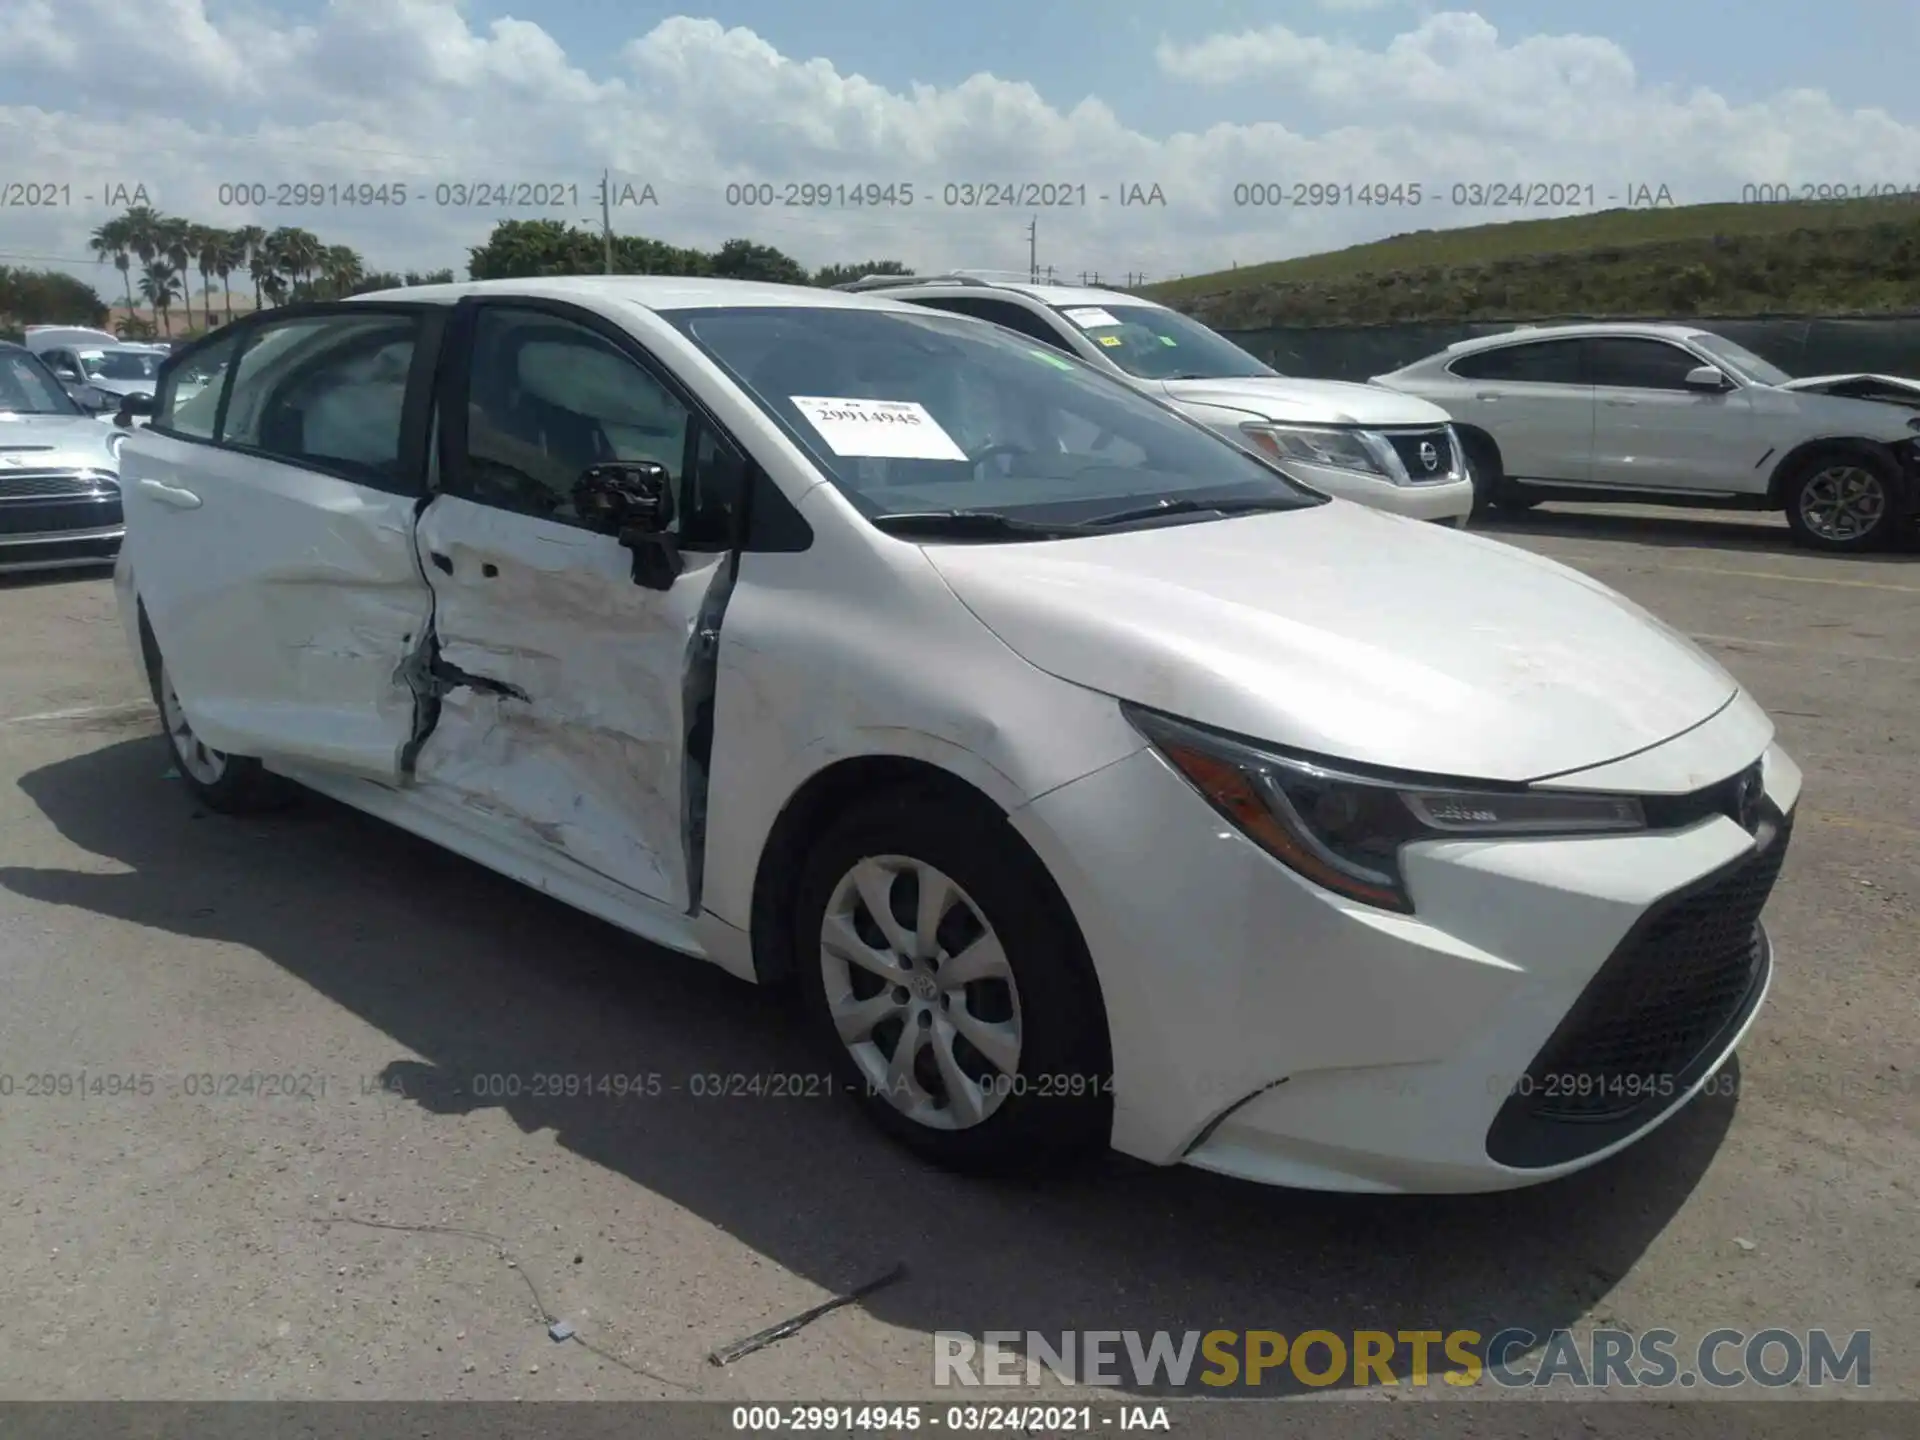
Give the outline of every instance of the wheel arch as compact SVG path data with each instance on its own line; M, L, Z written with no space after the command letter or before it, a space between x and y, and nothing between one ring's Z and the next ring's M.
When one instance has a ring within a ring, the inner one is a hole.
M1890 445L1858 436L1832 435L1801 441L1777 461L1769 477L1766 494L1769 502L1775 508L1784 509L1786 505L1785 487L1807 462L1823 454L1870 456L1891 467L1898 479L1896 486L1901 502L1910 511L1915 505L1915 487Z
M1104 995L1078 919L1060 886L1039 855L1011 821L1007 808L972 780L927 759L895 753L873 753L840 758L816 770L791 795L775 819L760 852L753 881L749 926L753 966L760 984L783 985L793 976L796 960L787 921L797 897L799 875L808 847L851 805L888 792L921 791L931 803L947 804L991 821L1003 829L1014 855L1029 869L1047 902L1074 938L1076 951L1067 961L1081 968L1100 999L1102 1044L1110 1046Z

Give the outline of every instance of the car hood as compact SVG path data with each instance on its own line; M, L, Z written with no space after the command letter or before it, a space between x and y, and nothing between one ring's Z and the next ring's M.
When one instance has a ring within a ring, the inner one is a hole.
M1363 426L1438 426L1449 422L1449 415L1433 403L1376 385L1275 376L1268 377L1174 380L1165 382L1167 395L1174 400L1238 409L1271 420L1297 423Z
M1891 403L1920 406L1920 380L1905 377L1863 372L1795 378L1776 387L1781 390L1834 395L1851 399L1883 400Z
M1529 781L1602 764L1658 744L1709 719L1739 692L1732 678L1692 642L1584 574L1515 547L1335 501L1316 508L1028 544L928 545L924 551L963 603L1009 647L1039 669L1086 687L1241 735L1367 765L1488 780Z
M31 415L0 411L0 479L10 471L29 469L97 468L118 472L117 458L111 441L117 432L111 424L91 416Z

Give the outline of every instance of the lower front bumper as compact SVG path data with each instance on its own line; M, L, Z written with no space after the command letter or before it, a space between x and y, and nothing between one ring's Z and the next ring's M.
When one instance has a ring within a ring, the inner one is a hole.
M1417 844L1405 856L1417 914L1397 915L1348 902L1307 884L1220 820L1161 757L1149 750L1041 798L1013 817L1060 883L1082 926L1102 984L1114 1054L1115 1148L1155 1163L1185 1163L1259 1181L1315 1189L1423 1193L1497 1190L1536 1183L1589 1166L1638 1139L1678 1110L1724 1062L1762 1005L1771 969L1764 954L1747 989L1682 1065L1671 1065L1616 1133L1588 1132L1586 1148L1559 1159L1489 1149L1497 1118L1516 1095L1537 1096L1548 1048L1648 919L1753 858L1756 837L1722 814L1679 829L1622 836ZM1765 767L1767 796L1784 815L1798 798L1799 770L1773 748ZM1755 757L1746 749L1724 757L1727 774Z
M0 535L0 574L114 563L121 548L125 533L123 523L86 529Z

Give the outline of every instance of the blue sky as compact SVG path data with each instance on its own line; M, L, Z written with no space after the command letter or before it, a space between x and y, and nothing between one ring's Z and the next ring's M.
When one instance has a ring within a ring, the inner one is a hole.
M1163 182L1168 204L1152 211L1090 206L1043 213L1043 262L1110 275L1189 273L1339 247L1405 231L1565 213L1461 208L1431 198L1451 180L1551 181L1608 192L1665 184L1679 203L1736 199L1755 182L1920 186L1920 0L1752 0L1743 6L1664 0L1578 5L1537 0L1194 0L1153 6L1119 0L972 0L962 7L900 0L726 0L678 5L610 0L180 0L143 0L143 24L125 25L125 0L0 0L0 148L8 178L146 179L160 208L217 224L303 224L382 268L459 266L501 215L415 203L405 209L256 210L219 201L225 181L322 183L463 178L563 180L589 192L604 165L656 187L661 203L617 216L616 229L708 248L734 235L774 242L811 265L882 257L918 265L1024 266L1026 213L941 208L744 210L723 197L744 183L999 180ZM1237 181L1426 182L1429 197L1419 209L1350 204L1259 212L1231 202ZM86 263L85 236L102 217L77 206L0 214L0 263L43 254ZM579 222L593 206L571 201L548 217Z
M1291 105L1279 92L1236 97L1232 106L1197 108L1191 95L1155 75L1151 54L1156 40L1285 24L1301 32L1345 35L1382 44L1419 13L1449 6L1388 3L1357 11L1304 0L1183 0L1178 4L1118 0L970 0L964 4L929 4L922 0L747 0L693 7L636 0L539 0L538 4L477 0L467 10L477 22L507 16L533 18L575 56L606 53L673 14L693 13L752 29L792 58L828 57L839 67L897 89L915 81L949 86L980 70L1031 82L1058 107L1097 94L1130 123L1159 133L1223 119L1287 118ZM1706 84L1736 103L1752 102L1783 89L1808 86L1909 119L1920 118L1920 0L1746 0L1614 0L1576 5L1548 0L1484 0L1467 6L1510 35L1577 32L1610 38L1627 49L1648 81L1687 88Z

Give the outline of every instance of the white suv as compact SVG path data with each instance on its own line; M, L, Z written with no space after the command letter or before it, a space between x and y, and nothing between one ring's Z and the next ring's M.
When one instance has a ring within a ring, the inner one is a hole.
M1124 292L1001 281L957 271L930 277L873 276L838 287L991 321L1090 364L1164 401L1230 439L1283 463L1289 473L1330 494L1412 518L1462 526L1474 507L1471 476L1443 409L1377 386L1285 377L1220 335L1177 311Z
M1815 549L1851 551L1879 547L1903 529L1920 503L1920 425L1912 398L1898 402L1899 387L1881 387L1887 401L1823 394L1844 376L1793 380L1781 369L1719 335L1677 324L1582 324L1521 329L1462 343L1397 371L1374 377L1374 383L1439 403L1452 414L1476 476L1481 503L1524 509L1544 499L1631 501L1784 511L1796 540Z

